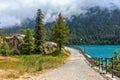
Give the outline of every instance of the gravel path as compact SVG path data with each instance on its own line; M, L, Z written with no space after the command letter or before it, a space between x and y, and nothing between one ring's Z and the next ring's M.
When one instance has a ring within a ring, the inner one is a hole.
M69 48L65 48L68 49L70 51L71 55L71 56L67 63L64 64L64 65L52 70L42 74L32 77L33 80L105 80L100 74L96 72L89 66L88 65L85 61L85 59L82 54L80 54L81 52L75 49Z

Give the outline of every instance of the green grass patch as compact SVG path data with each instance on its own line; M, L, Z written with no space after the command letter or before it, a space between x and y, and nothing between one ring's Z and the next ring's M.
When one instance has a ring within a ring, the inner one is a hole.
M19 74L24 74L25 72L30 73L31 73L47 69L55 68L55 67L59 66L64 63L64 62L67 58L69 55L64 50L62 51L57 50L55 51L52 53L51 53L44 55L42 54L28 55L15 56L12 58L15 58L19 60L15 62L10 62L8 61L4 62L0 62L0 69L5 69L5 70L9 69L13 69L19 71ZM9 77L14 77L14 74L10 74Z
M69 56L68 55L62 51L56 50L55 52L44 55L40 54L42 55L29 55L25 56L27 55L21 56L20 57L22 61L22 68L23 66L22 70L24 67L24 70L22 71L29 72L33 72L40 71L44 69L48 69L53 68L60 65L61 64L63 64L65 59Z

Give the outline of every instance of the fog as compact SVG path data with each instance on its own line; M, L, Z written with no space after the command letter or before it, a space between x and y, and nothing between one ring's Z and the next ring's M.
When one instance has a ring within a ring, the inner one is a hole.
M79 15L81 13L85 13L87 8L96 7L94 6L99 6L101 8L107 8L111 10L117 8L119 8L120 10L120 0L0 0L0 27L7 27L17 24L21 24L21 20L22 21L27 18L31 18L30 19L35 17L36 15L36 13L37 9L41 9L44 15L44 20L43 18L44 23L49 22L50 22L54 21L59 13L61 12L64 18L65 17L70 18L72 14L73 15Z

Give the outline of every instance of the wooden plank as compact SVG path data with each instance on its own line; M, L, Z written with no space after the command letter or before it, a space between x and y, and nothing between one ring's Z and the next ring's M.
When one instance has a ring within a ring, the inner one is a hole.
M120 74L120 71L119 71L112 69L113 72L116 73Z
M113 60L114 63L120 63L120 60Z

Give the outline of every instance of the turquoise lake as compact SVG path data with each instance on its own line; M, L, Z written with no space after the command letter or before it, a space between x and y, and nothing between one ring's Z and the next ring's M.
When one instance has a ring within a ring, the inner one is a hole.
M77 45L73 46L80 49L81 49L83 52L85 48L85 53L92 57L95 57L93 58L97 57L102 58L100 57L107 58L112 57L114 55L114 51L117 49L120 53L120 45L116 46L115 44L115 46L109 45L103 45L105 46L101 45L103 46L99 45L90 45L86 46L88 45L85 46L81 45L83 46Z

